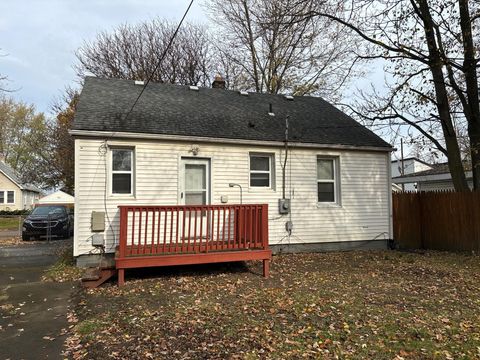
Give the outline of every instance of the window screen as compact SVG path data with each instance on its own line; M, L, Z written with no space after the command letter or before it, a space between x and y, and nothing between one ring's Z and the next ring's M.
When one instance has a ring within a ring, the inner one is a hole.
M133 194L133 149L112 149L112 194Z
M338 201L337 196L337 173L336 169L337 165L337 158L322 158L318 157L317 160L317 194L319 203L337 203Z
M272 169L273 157L272 155L250 154L250 187L272 187Z

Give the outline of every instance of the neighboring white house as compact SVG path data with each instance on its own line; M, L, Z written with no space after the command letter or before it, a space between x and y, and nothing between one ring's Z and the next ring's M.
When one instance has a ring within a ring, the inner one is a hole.
M448 167L448 163L442 163L438 164L432 164L430 169L402 176L395 177L391 180L397 184L406 184L415 183L418 191L435 191L454 190L454 186L452 180ZM472 171L467 168L465 172L468 184L473 189L472 175Z
M391 161L391 168L392 178L396 178L402 175L407 175L427 170L432 169L432 165L425 162L415 157L409 157L402 160L395 160ZM392 181L394 185L399 185L393 190L397 191L401 191L403 186L404 191L417 191L417 185L416 180L408 183L397 183L396 181Z
M41 190L31 184L23 183L20 178L12 168L6 164L0 159L0 210L7 210L11 211L16 210L28 210L32 208L35 203L39 198L41 194Z
M240 203L240 184L244 203L269 203L269 244L275 249L294 251L338 249L354 249L362 247L386 247L387 240L392 238L391 217L391 200L390 145L320 97L292 97L163 84L149 84L133 111L125 118L142 87L133 81L87 77L79 101L72 133L75 139L75 219L74 256L86 255L92 252L92 213L105 211L105 252L113 252L118 242L119 222L118 205L236 204ZM290 214L280 214L278 202L282 195L283 186L291 204ZM285 184L282 180L282 169L285 159L285 125L288 116L288 156L285 169ZM285 227L292 224L291 233Z
M73 205L75 200L74 197L60 190L50 194L43 197L38 200L38 204L56 204Z

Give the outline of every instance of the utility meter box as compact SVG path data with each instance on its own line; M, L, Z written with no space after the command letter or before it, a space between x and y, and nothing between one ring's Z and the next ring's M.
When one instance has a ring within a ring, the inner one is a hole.
M105 212L102 212L92 211L91 218L91 230L93 231L100 232L105 231Z
M279 214L286 214L290 213L290 199L279 199L278 203L279 205Z
M98 234L93 234L92 239L92 246L104 246L104 235L102 234L96 233Z

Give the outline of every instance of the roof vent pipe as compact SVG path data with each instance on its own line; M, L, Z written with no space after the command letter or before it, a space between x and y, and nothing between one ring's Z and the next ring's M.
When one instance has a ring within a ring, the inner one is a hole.
M273 116L275 116L274 111L273 113L273 108L272 103L269 103L269 110L268 115Z

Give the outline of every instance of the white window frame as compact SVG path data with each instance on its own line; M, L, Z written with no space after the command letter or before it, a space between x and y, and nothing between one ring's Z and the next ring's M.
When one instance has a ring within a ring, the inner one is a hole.
M134 147L112 146L109 150L109 192L110 196L117 197L129 197L134 196L135 192L135 165L136 161L135 160L135 156L136 152ZM131 151L131 171L125 171L113 170L113 152L116 150ZM131 178L131 186L130 193L113 193L113 174L130 174Z
M0 204L5 205L11 205L15 204L16 200L16 191L14 190L0 190L0 194L1 192L3 195L3 202L0 202ZM9 192L13 192L13 202L8 202L8 194Z
M271 153L250 152L249 155L249 188L256 189L273 189L274 174L275 162L274 155L275 154ZM251 170L251 161L252 157L261 157L269 159L269 171L263 170ZM269 186L257 186L251 185L251 173L256 174L269 174Z
M339 156L326 156L318 155L316 158L316 192L317 204L321 206L322 205L340 205L340 195L339 191L340 191L339 181L340 175L338 170L339 166ZM333 183L334 202L319 201L318 194L318 183ZM332 161L333 167L333 179L318 179L318 160L327 160Z
M5 203L5 204L9 204L10 205L15 204L16 200L16 191L14 190L5 190L5 195L4 197L6 202ZM11 192L13 193L13 202L9 202L8 199L8 193Z

